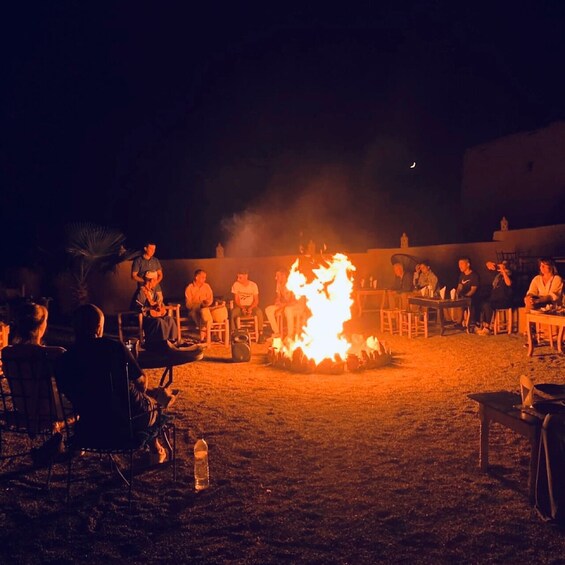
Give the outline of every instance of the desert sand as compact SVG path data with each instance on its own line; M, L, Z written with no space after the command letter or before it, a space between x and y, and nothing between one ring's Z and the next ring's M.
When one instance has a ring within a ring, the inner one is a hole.
M148 468L142 455L136 461L133 509L128 513L126 489L90 455L77 462L81 482L73 484L71 505L65 506L65 464L56 465L50 492L42 490L45 470L31 468L31 460L1 461L0 561L4 563L378 563L563 563L565 542L562 531L542 521L528 502L527 478L529 455L527 440L495 424L491 430L491 472L485 474L478 469L479 424L476 404L466 397L471 392L505 390L518 391L519 375L528 374L535 382L564 382L565 357L544 346L528 359L522 335L477 336L462 333L413 339L380 335L369 317L363 329L386 340L393 352L394 364L377 370L337 375L293 374L266 365L267 345L253 345L251 363L231 364L229 350L215 344L207 350L204 360L176 368L174 386L182 392L171 410L176 420L178 477L173 483L170 465ZM209 442L210 488L197 494L194 489L192 447L198 437ZM149 375L155 384L161 370L150 370ZM13 439L4 438L8 450Z

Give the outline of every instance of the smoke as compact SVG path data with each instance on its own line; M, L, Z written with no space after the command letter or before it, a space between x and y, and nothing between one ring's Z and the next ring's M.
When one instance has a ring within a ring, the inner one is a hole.
M325 245L329 252L363 250L370 246L372 241L366 220L367 206L356 197L348 168L340 165L302 166L298 169L285 169L274 177L262 195L247 209L222 220L222 228L226 238L226 253L230 256L254 256L298 253L300 246L306 246L311 239L319 250Z

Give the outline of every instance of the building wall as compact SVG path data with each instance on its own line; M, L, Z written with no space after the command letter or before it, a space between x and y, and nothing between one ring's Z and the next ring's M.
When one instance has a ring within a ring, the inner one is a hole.
M496 227L502 216L506 216L512 225L519 228L562 223L565 219L565 122L555 122L544 128L503 137L468 149L464 154L462 177L462 205L467 221L471 222L479 216Z

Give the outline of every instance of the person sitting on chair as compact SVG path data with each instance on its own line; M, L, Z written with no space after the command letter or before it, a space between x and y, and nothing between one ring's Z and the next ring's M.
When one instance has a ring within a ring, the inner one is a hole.
M393 264L394 280L393 284L392 289L399 292L409 292L412 288L412 282L409 274L405 270L403 264L399 262Z
M560 303L563 295L563 280L557 272L555 262L549 258L542 258L538 260L539 268L539 274L534 277L531 282L524 300L526 310L537 309L541 308L542 306Z
M157 349L171 347L169 341L176 342L178 338L178 327L173 317L167 315L166 309L163 303L163 298L162 293L158 292L156 288L158 279L155 272L149 271L144 274L144 284L134 294L132 301L131 309L143 312L143 329L145 337L145 347L149 349Z
M490 325L495 311L499 309L506 309L512 307L512 284L511 273L507 266L506 260L498 264L491 260L485 262L488 273L492 279L489 286L485 289L485 293L482 299L480 317L481 327L476 330L476 333L480 335L490 335L491 329Z
M32 449L31 453L34 464L46 463L63 450L63 438L60 432L63 415L57 395L47 394L45 389L39 388L46 386L43 377L50 378L49 365L44 363L56 362L64 353L65 349L61 347L43 345L43 339L47 329L48 311L45 306L25 301L16 308L14 319L14 331L12 344L3 349L2 354L5 375L10 386L13 396L14 409L26 418L31 428L43 428L45 423L50 427L53 435L41 447ZM24 379L17 366L22 362L28 367L38 362L44 374L28 369L34 378L30 379L28 374ZM50 420L55 412L58 416L55 421Z
M301 301L297 301L293 293L287 288L288 272L284 269L278 269L275 274L276 287L275 290L276 295L274 304L266 307L265 312L270 324L273 333L273 337L281 337L281 332L282 328L279 328L277 317L278 314L284 314L287 324L288 335L294 338L294 332L295 320L303 314L305 307Z
M258 306L259 300L259 292L257 284L248 278L248 271L245 269L240 269L237 275L237 279L233 284L231 290L234 296L234 306L230 313L230 317L232 330L237 329L237 319L242 316L257 316L258 320L259 335L258 338L259 343L264 343L264 338L262 333L263 323L263 314L261 310Z
M197 269L194 273L193 282L188 285L185 290L185 294L186 306L192 319L200 331L200 341L206 341L208 333L212 325L213 320L210 308L213 302L213 292L210 286L206 281L207 273L202 269Z
M158 414L156 402L147 395L147 384L145 376L135 359L125 345L118 341L103 337L104 325L104 314L95 304L87 304L79 307L73 314L73 327L75 335L75 343L61 358L57 371L57 383L60 389L72 403L79 417L75 430L86 440L102 446L106 443L115 444L121 439L126 440L130 434L130 417L133 424L133 432L148 433L157 422ZM149 447L156 461L163 464L168 454L155 436L149 442Z
M32 351L39 350L45 352L48 358L55 360L66 350L61 347L43 345L43 339L46 332L48 319L48 311L45 306L29 302L24 302L17 308L15 313L14 336L12 342L12 349L19 351Z

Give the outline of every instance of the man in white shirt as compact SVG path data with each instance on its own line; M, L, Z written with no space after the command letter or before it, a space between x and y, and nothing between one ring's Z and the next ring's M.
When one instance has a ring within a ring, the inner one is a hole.
M242 316L257 316L258 320L259 334L259 343L264 343L263 331L263 311L258 307L259 301L259 292L257 284L248 278L248 271L245 269L240 269L237 275L237 279L233 284L231 290L234 296L234 306L231 311L230 315L230 319L232 331L237 328L237 319Z

